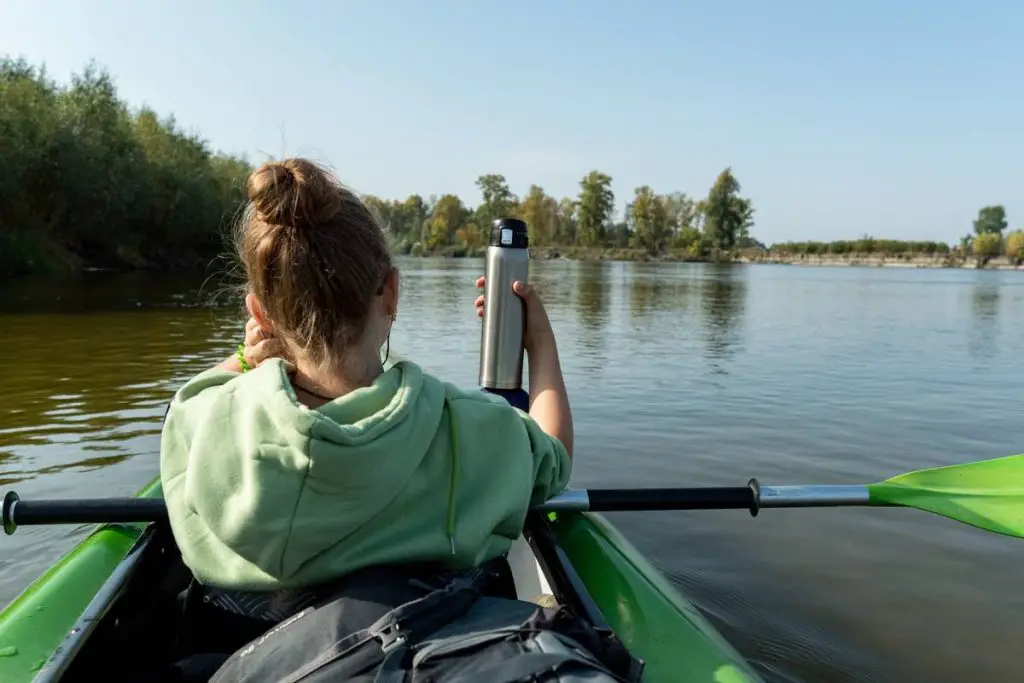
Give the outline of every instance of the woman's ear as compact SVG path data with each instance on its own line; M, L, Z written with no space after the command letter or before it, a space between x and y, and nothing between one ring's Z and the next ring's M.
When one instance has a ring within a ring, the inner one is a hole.
M267 316L264 309L259 301L254 294L250 293L245 296L246 307L250 316L256 320L262 330L265 337L269 337L273 336L274 328L273 324Z

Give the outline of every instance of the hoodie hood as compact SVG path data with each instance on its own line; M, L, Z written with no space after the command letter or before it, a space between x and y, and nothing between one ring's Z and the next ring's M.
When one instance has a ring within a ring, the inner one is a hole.
M367 525L411 485L438 433L449 435L452 454L447 533L451 539L457 478L457 440L453 421L441 426L446 404L443 384L429 381L415 363L397 362L369 385L312 410L297 401L284 361L271 360L243 376L214 369L195 378L176 395L165 424L160 470L176 536L182 533L190 535L188 554L199 557L229 549L249 566L244 569L281 582ZM202 390L225 381L226 374L231 379L215 393Z

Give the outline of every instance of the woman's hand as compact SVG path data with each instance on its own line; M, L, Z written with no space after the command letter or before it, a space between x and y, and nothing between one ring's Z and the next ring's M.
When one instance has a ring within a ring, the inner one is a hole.
M513 290L525 303L525 318L524 345L529 358L529 391L530 403L529 414L545 433L559 440L564 446L569 456L573 455L573 422L554 335L549 319L540 298L530 286L517 281L513 285ZM485 297L480 295L474 302L478 315L482 317L484 313ZM477 288L484 288L486 280L483 276L476 281Z
M275 357L284 357L284 346L281 340L271 335L265 334L256 319L251 317L247 322L245 326L244 356L251 367L255 368L268 359Z
M530 285L517 281L513 285L513 292L525 302L525 314L524 348L529 355L541 347L554 344L554 334L544 306L540 298ZM479 317L484 317L485 297L482 295L477 297L474 303ZM476 288L484 288L486 283L486 277L479 277L476 282Z

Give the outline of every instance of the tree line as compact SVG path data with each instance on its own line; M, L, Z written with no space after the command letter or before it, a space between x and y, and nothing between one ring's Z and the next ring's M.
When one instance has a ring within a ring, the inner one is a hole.
M878 239L867 236L857 240L788 242L772 244L768 251L780 255L795 255L834 256L853 255L921 256L941 257L965 259L974 257L981 266L994 257L1004 256L1017 265L1024 263L1024 230L1015 230L1004 235L1009 226L1004 205L989 205L980 209L973 223L973 232L963 236L956 245L934 241L907 241Z
M244 181L253 168L245 158L214 151L199 135L181 130L172 116L162 117L148 107L133 108L120 99L110 74L91 63L66 85L58 85L46 72L19 59L0 58L0 276L73 269L80 267L184 267L203 264L224 251L224 238L244 199ZM680 192L660 194L647 185L636 188L618 213L610 175L594 169L581 179L577 196L557 198L533 184L521 198L512 192L505 177L497 172L480 176L476 183L483 200L473 208L454 194L426 197L416 194L400 200L363 196L387 229L396 252L409 254L476 255L487 245L490 224L496 217L517 216L529 223L532 247L589 255L660 257L666 255L692 260L729 260L744 250L795 254L901 253L924 254L973 253L984 259L1005 252L1024 259L1024 238L1019 231L1003 237L1007 219L1002 206L984 207L975 223L975 233L955 248L941 242L905 242L867 238L852 241L784 243L767 248L751 236L755 209L730 167L723 169L703 198Z
M0 63L0 275L12 275L76 267L186 266L201 263L223 251L225 227L233 220L244 197L244 180L252 168L245 158L212 151L199 135L181 130L172 116L162 118L148 107L133 109L119 97L111 75L91 63L67 85L56 84L44 70L21 59L1 58ZM556 199L534 184L521 199L511 191L504 176L490 173L477 179L483 201L473 209L453 193L425 199L418 194L399 201L364 197L386 225L397 252L454 255L478 253L486 244L490 223L499 216L518 216L529 222L532 245L635 249L654 255L675 249L695 258L757 244L748 234L753 222L753 203L740 195L740 184L728 167L720 174L705 198L695 199L684 193L657 194L648 186L637 188L621 217L617 217L610 175L594 170L581 179L578 197Z
M368 195L364 199L383 221L398 252L418 254L474 254L486 247L491 224L497 217L514 216L528 222L531 247L564 247L633 249L655 257L674 249L696 259L728 254L738 248L759 245L749 234L754 212L751 200L740 195L740 185L730 167L721 171L706 197L697 200L684 193L658 194L648 186L638 187L617 218L611 176L594 169L580 180L578 196L556 199L538 185L531 185L521 199L512 192L504 175L493 173L480 176L477 181L483 201L473 209L454 194L425 198L414 194L404 200L389 200Z
M4 58L0 60L0 276L71 269L85 265L100 267L165 266L191 265L207 260L222 250L225 224L232 218L244 196L244 181L251 168L243 158L212 152L200 136L180 130L173 117L162 118L147 107L132 111L119 97L110 75L91 64L65 86L58 86L44 71L18 59Z

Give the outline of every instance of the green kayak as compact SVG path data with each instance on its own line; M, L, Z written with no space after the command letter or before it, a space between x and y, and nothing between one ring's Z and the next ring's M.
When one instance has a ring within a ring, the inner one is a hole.
M168 668L183 656L178 597L191 581L166 524L111 524L101 525L0 612L0 682L139 680L132 675L166 662ZM556 515L531 514L522 538L513 547L508 557L517 592L524 600L548 593L598 624L613 630L631 651L646 662L645 682L744 683L761 680L690 602L683 598L653 566L598 513L561 512ZM161 496L158 478L137 494L144 497Z

